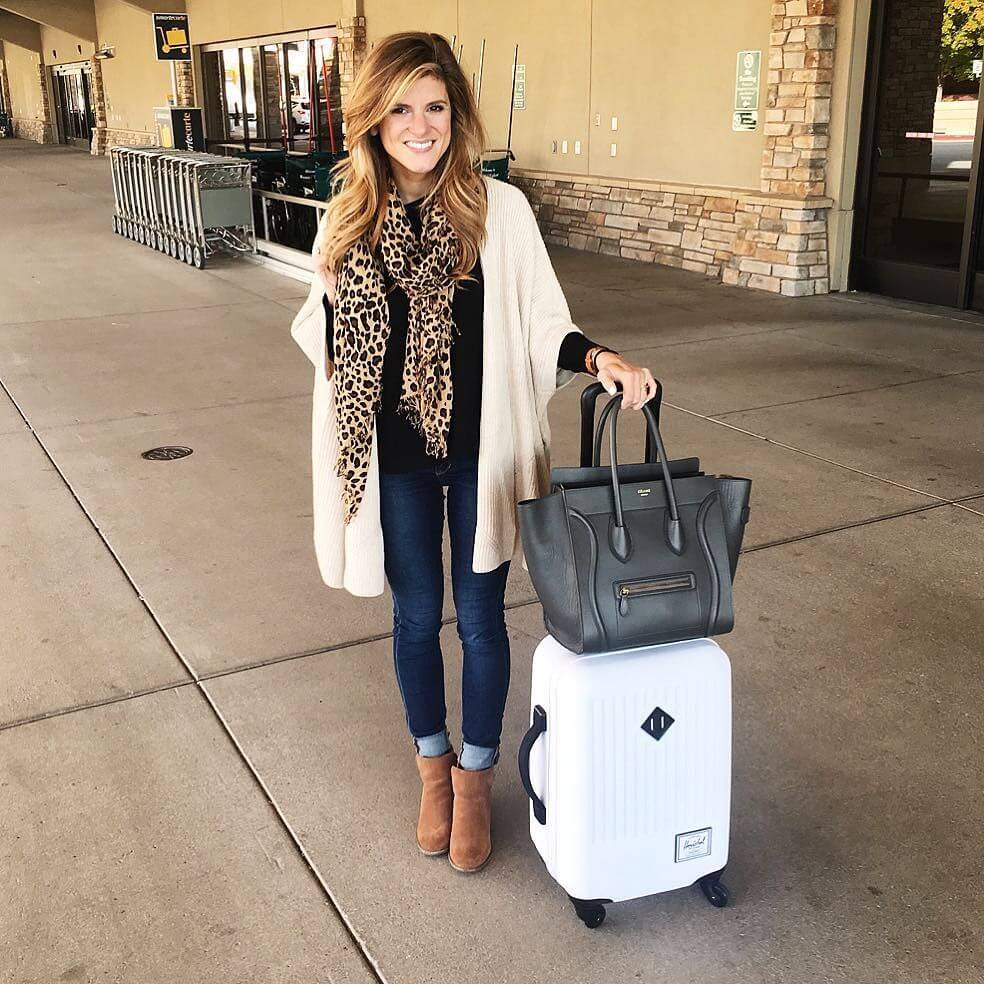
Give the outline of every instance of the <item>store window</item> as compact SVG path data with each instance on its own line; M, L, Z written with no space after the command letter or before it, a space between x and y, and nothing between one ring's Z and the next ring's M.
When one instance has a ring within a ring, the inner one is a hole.
M223 146L248 150L279 149L295 153L329 152L342 153L343 143L337 39L333 30L327 29L225 44L206 45L202 50L206 124L209 147L219 150Z

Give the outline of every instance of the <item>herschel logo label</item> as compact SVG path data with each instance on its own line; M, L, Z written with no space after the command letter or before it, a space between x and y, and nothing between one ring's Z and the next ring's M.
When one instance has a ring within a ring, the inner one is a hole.
M712 827L676 835L676 844L675 861L679 862L709 856L711 852L711 839Z
M642 724L642 729L653 738L657 740L661 739L668 729L674 723L674 719L666 712L657 706Z

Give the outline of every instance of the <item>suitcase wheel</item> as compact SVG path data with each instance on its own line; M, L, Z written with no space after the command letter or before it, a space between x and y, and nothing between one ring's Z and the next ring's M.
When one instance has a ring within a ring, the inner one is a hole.
M592 900L582 900L569 897L577 915L590 930L600 927L606 918L606 907L600 901Z
M728 888L719 880L722 872L718 871L702 878L698 882L700 888L708 902L715 907L720 908L727 906L729 899Z

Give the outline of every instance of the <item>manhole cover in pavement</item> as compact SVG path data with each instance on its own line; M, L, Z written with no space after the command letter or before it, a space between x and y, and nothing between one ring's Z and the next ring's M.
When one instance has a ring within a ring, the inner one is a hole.
M147 460L160 461L169 461L179 459L187 456L193 453L192 449L186 447L176 446L165 446L148 450L142 453L141 457Z

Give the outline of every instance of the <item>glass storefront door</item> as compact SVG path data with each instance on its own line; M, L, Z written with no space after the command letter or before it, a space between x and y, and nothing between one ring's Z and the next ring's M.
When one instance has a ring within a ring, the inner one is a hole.
M89 150L95 121L91 105L90 74L91 70L87 64L58 66L52 69L52 77L60 142L75 145Z
M971 304L973 271L978 236L980 133L979 113L984 33L984 0L876 0L873 6L867 94L860 166L851 286L897 297L961 307Z
M340 153L343 149L337 40L332 29L321 29L300 34L271 37L225 45L207 45L201 49L208 145L226 145L249 150L280 149L297 155L318 152Z

